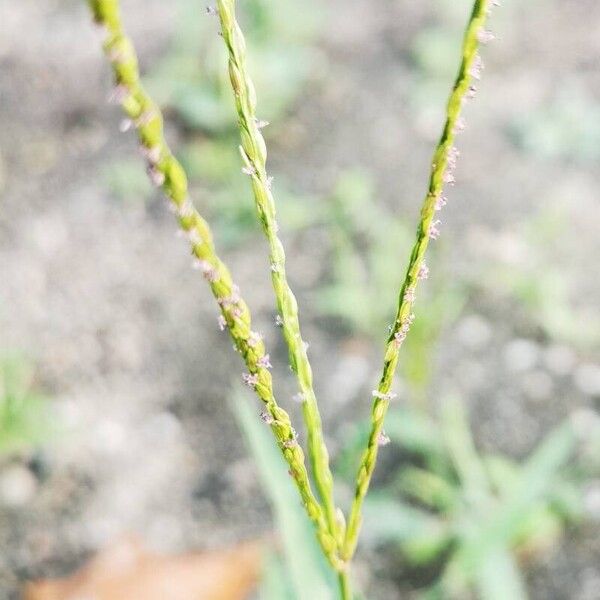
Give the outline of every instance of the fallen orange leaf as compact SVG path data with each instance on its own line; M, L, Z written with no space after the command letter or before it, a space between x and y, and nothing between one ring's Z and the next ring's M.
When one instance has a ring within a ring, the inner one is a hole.
M25 586L24 600L245 600L257 583L261 567L263 542L258 541L243 543L226 550L189 554L169 557L147 552L137 540L128 537L106 548L72 576L62 579L31 582Z

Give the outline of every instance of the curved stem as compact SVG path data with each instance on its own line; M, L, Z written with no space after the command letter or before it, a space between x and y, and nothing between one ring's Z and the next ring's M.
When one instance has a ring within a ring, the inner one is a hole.
M136 53L122 26L118 0L88 0L96 22L104 27L107 35L104 45L104 50L111 63L116 85L112 99L121 105L128 118L124 125L136 127L142 152L148 161L147 169L153 183L162 188L178 218L179 225L189 240L196 264L203 273L220 308L220 325L228 329L237 351L241 354L249 372L245 381L253 388L265 407L264 420L269 423L302 499L306 512L316 527L318 539L325 554L334 568L342 568L337 553L338 542L331 533L322 508L312 490L302 450L298 443L288 414L276 403L264 344L252 330L249 309L232 280L229 270L216 253L209 226L189 200L186 174L165 141L161 111L141 86Z
M323 438L322 423L313 387L313 376L307 353L307 346L301 335L296 299L287 281L284 249L277 233L276 213L274 200L271 190L271 181L266 172L267 149L256 114L256 100L253 83L247 71L245 57L245 39L235 17L235 0L217 0L221 26L221 32L229 54L229 72L238 116L241 139L240 151L245 166L243 170L250 178L257 212L269 247L271 276L277 304L281 319L283 332L289 351L290 365L297 377L301 391L303 414L308 436L308 448L315 482L322 502L330 533L341 543L343 538L342 525L338 522L333 494L333 479L330 468L328 452Z
M479 77L480 59L478 54L479 40L485 32L484 27L492 0L476 0L465 33L462 50L462 61L455 84L447 105L447 116L443 132L433 156L428 192L423 204L416 238L405 277L400 290L397 314L387 342L383 370L377 390L373 393L374 397L371 416L372 425L366 448L362 456L357 476L354 499L351 507L342 554L343 560L348 560L354 555L360 527L362 505L367 492L376 463L380 438L386 413L393 395L390 391L398 361L400 348L414 318L412 311L418 281L427 275L424 259L430 239L435 239L438 234L437 228L438 222L434 220L435 213L445 204L442 194L444 184L453 182L452 171L457 154L453 145L456 134L463 126L460 116L464 102L474 90L471 79Z

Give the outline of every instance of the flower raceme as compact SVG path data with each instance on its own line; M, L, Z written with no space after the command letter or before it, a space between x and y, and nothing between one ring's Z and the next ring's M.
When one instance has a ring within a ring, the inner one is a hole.
M266 173L267 149L261 130L269 123L256 117L256 93L246 67L246 44L235 14L235 0L218 0L216 7L208 7L205 12L219 18L220 32L227 50L229 73L239 125L241 170L248 177L253 193L256 212L265 236L269 252L269 268L278 311L275 323L281 330L289 350L290 364L301 390L294 398L300 403L307 434L308 456L317 493L313 491L303 452L288 414L275 400L270 370L272 366L261 335L252 329L250 312L228 269L216 252L210 228L189 199L186 174L164 139L162 113L141 85L135 51L122 26L118 0L88 0L95 20L105 31L104 51L112 67L115 85L108 100L121 106L126 116L119 128L124 132L135 129L152 184L163 189L181 230L191 246L194 269L200 271L212 291L219 309L218 326L221 331L227 330L247 369L241 378L263 403L262 421L271 428L308 515L314 526L322 551L338 574L341 599L352 598L348 572L358 539L363 504L377 460L378 449L391 441L383 429L386 412L395 395L391 390L401 347L414 321L413 307L416 301L418 283L430 277L425 257L430 240L437 240L441 233L441 221L434 216L447 205L443 187L456 184L455 169L460 153L454 144L456 136L466 128L462 111L465 103L474 97L484 69L478 46L496 38L485 26L490 8L499 3L495 0L475 0L463 41L461 66L447 105L445 126L433 157L428 191L423 204L415 242L400 291L396 316L387 341L379 387L372 392L371 430L357 473L354 498L346 521L333 496L333 482L307 350L309 345L302 338L296 300L287 280L284 248L279 238L272 177Z

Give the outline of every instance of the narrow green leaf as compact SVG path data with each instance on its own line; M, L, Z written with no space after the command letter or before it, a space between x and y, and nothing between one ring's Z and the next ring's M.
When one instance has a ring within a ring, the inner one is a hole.
M231 402L236 419L245 436L256 463L264 492L272 504L285 555L287 571L292 583L293 595L294 600L334 600L336 596L336 577L326 563L314 537L314 530L299 502L297 493L292 484L285 464L267 428L252 409L246 396L236 387Z

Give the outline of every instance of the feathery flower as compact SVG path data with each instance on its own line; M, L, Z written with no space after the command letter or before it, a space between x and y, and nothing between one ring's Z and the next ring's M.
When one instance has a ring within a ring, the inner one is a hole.
M259 382L259 378L258 374L244 373L242 375L242 379L245 385L246 385L251 388L255 388L256 386Z

